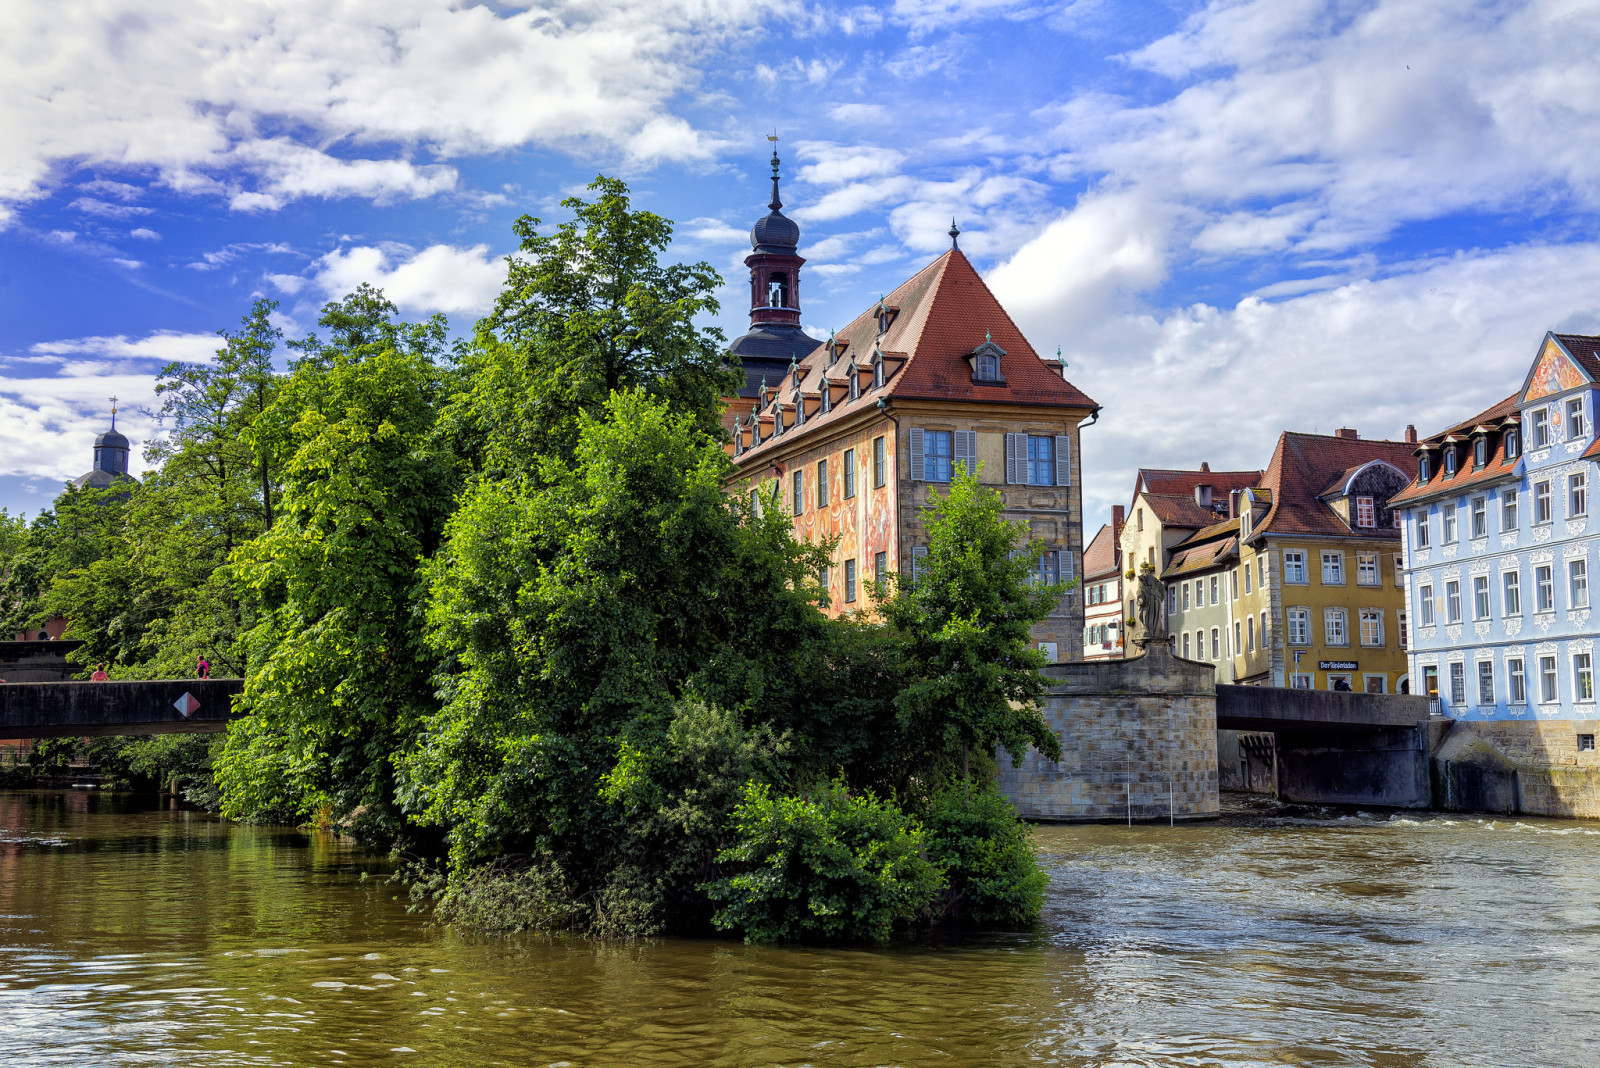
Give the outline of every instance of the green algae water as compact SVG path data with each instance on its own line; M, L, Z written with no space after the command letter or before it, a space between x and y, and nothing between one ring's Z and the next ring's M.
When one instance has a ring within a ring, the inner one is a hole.
M1600 826L1556 821L1421 817L1304 820L1262 818L1188 827L1051 827L1040 834L1052 882L1042 928L1032 933L866 949L759 948L718 941L665 940L633 945L459 938L407 912L380 858L335 839L282 828L241 828L155 801L79 792L0 793L0 1065L698 1065L1445 1066L1600 1065Z

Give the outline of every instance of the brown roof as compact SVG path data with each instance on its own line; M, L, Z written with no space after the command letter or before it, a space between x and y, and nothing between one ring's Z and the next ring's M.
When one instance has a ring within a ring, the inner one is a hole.
M1438 497L1463 492L1474 486L1489 484L1514 474L1518 460L1505 457L1503 433L1490 436L1490 450L1487 462L1482 468L1474 469L1471 458L1471 445L1464 446L1455 475L1445 475L1442 461L1435 458L1429 480L1426 484L1415 481L1390 501L1392 505L1407 506ZM1455 437L1464 441L1470 440L1475 426L1497 423L1515 412L1519 394L1512 394L1489 408L1445 430L1422 440L1412 452L1418 452L1428 445L1439 446L1446 438Z
M826 343L799 361L801 396L813 399L805 422L744 451L737 462L771 450L773 441L783 442L796 433L806 434L876 405L880 398L950 399L1093 410L1099 406L1041 359L961 251L951 249L866 310L834 337L846 347L836 361ZM872 390L866 378L857 400L837 399L827 414L814 408L823 388L847 383L851 364L869 372L875 348L885 356L885 385ZM989 340L1006 352L1000 363L1004 384L975 384L966 357ZM767 412L780 405L793 412L794 382L786 376L763 409ZM876 312L881 303L897 310L887 332L879 336Z
M1104 524L1100 529L1083 552L1083 570L1085 580L1092 580L1102 576L1118 572L1120 565L1119 561L1120 549L1119 540L1120 530L1114 530L1112 524Z
M1394 539L1399 533L1392 528L1359 529L1347 524L1322 497L1335 476L1374 461L1386 461L1402 472L1409 471L1414 445L1405 442L1351 438L1288 432L1282 434L1260 486L1271 492L1272 504L1263 519L1252 527L1251 538L1264 534L1320 534Z
M1166 496L1146 493L1142 495L1143 501L1165 527L1180 529L1197 529L1211 525L1218 521L1219 515L1217 511L1203 507L1195 502L1192 496ZM1218 503L1225 507L1227 497L1215 497Z
M1167 578L1202 570L1215 566L1234 556L1238 545L1239 518L1233 518L1199 530L1174 548L1172 558L1162 577Z
M1196 487L1200 485L1212 485L1214 494L1226 495L1231 490L1254 487L1261 479L1262 471L1226 471L1147 469L1140 468L1137 474L1135 496L1142 490L1148 494L1167 496L1187 496L1191 498Z
M1593 379L1600 380L1600 336L1552 334Z

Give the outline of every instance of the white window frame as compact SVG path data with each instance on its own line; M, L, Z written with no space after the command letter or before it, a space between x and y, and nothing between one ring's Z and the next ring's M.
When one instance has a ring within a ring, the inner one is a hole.
M1441 506L1441 543L1446 545L1453 544L1458 540L1457 517L1457 505L1450 503Z
M1543 525L1551 523L1553 519L1552 489L1550 480L1546 479L1533 483L1534 507L1532 517L1533 525Z
M1348 611L1342 607L1325 607L1324 612L1324 645L1330 647L1346 647L1350 645L1350 634L1348 624Z
M1566 405L1566 415L1568 440L1576 440L1584 438L1588 435L1585 399L1581 395L1567 399Z
M1487 525L1487 496L1478 496L1470 499L1469 504L1469 528L1470 536L1472 540L1486 538L1488 534Z
M1384 624L1384 614L1382 610L1377 608L1360 608L1358 612L1359 639L1361 646L1369 648L1380 648L1385 645ZM1369 640L1368 628L1369 622L1375 630L1373 640Z
M1375 528L1377 515L1376 505L1373 496L1356 496L1356 526L1362 528Z
M1344 586L1344 552L1336 550L1323 550L1320 555L1322 585Z
M1387 673L1363 673L1363 693L1372 694L1387 694L1388 680ZM1373 689L1371 684L1376 681L1378 685L1377 689Z
M1462 622L1462 605L1460 583L1458 579L1446 580L1444 594L1447 624L1458 624Z
M1326 676L1326 682L1327 690L1333 692L1353 692L1352 675L1348 672L1329 672ZM1336 685L1336 680L1341 680L1345 683L1342 688Z
M1587 480L1585 471L1580 470L1569 475L1567 481L1567 490L1568 518L1574 518L1587 517Z
M1482 706L1492 706L1496 704L1494 670L1494 664L1492 659L1482 659L1477 661L1477 705ZM1485 687L1487 683L1487 695L1485 695Z
M1555 612L1553 588L1553 565L1540 565L1535 567L1534 574L1536 586L1536 607L1535 614L1546 614Z
M1283 553L1284 571L1284 584L1308 585L1310 581L1305 549L1284 549Z
M1557 657L1553 655L1541 655L1539 658L1540 704L1546 704L1559 702L1559 682Z
M1567 561L1569 585L1569 609L1581 609L1589 607L1589 591L1587 579L1587 558L1575 558Z
M1492 612L1491 593L1488 575L1474 575L1473 580L1474 610L1474 619L1479 621L1492 619Z
M1590 652L1574 652L1572 656L1574 702L1594 703L1593 670L1593 658Z
M1294 689L1310 690L1314 688L1314 675L1310 673L1291 673L1289 676L1289 688Z
M1516 570L1506 570L1501 573L1502 581L1502 612L1504 617L1520 617L1522 613L1520 605L1520 572Z
M1516 531L1518 526L1518 489L1509 487L1501 491L1502 517L1502 533L1508 533Z
M1310 608L1303 606L1294 606L1287 609L1287 644L1294 646L1307 646L1311 645L1310 636Z
M1527 682L1525 668L1525 663L1522 657L1507 657L1506 662L1508 690L1508 703L1516 705L1527 705Z
M1419 626L1430 627L1435 625L1436 604L1433 584L1429 583L1418 586L1418 603L1421 610L1419 622Z
M1357 585L1364 586L1381 586L1381 566L1379 562L1379 554L1375 552L1357 552Z
M1423 550L1430 548L1429 514L1426 508L1419 509L1416 527L1416 549Z

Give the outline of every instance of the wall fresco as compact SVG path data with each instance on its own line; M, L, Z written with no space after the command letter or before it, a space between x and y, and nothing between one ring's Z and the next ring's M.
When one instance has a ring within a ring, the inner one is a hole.
M1558 393L1581 386L1586 382L1585 377L1570 358L1553 342L1547 342L1533 373L1526 396L1530 400Z
M900 567L894 533L897 457L893 424L885 420L786 459L781 479L784 505L793 512L793 472L801 470L804 498L801 514L792 517L797 538L813 545L837 537L829 575L829 615L836 615L871 607L870 586L873 579L875 553L886 552L886 568L892 572ZM873 441L880 436L884 438L886 478L883 487L873 486ZM844 456L849 449L855 449L855 497L845 498ZM845 601L845 560L857 560L857 594L855 602ZM827 459L828 505L817 508L818 462Z

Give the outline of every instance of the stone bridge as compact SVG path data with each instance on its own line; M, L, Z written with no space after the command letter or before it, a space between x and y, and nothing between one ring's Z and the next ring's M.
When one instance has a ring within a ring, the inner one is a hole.
M10 739L217 732L236 716L231 705L244 686L241 679L191 679L142 681L9 683L0 686L0 738Z

